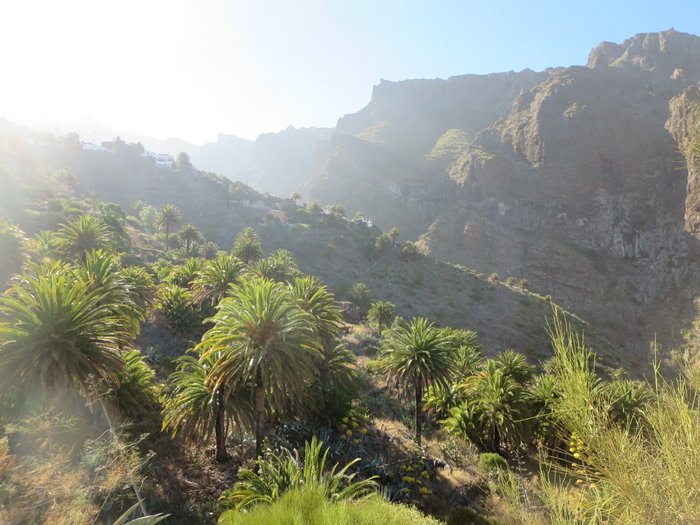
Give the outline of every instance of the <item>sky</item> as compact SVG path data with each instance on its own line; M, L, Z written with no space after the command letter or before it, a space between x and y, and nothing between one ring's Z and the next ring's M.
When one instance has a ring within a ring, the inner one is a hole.
M494 0L401 0L95 0L0 0L0 116L60 133L97 121L115 130L136 131L161 139L176 137L198 144L215 140L219 131L252 140L262 132L277 132L287 127L334 126L340 116L358 111L369 102L373 86L382 79L441 78L457 75L585 64L590 50L601 41L621 42L637 33L665 30L669 28L700 35L700 4L695 0L536 1Z

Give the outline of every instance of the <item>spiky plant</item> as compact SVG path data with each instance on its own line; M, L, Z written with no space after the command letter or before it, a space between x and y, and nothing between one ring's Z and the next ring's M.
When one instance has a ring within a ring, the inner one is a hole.
M182 216L179 209L172 204L168 203L163 206L158 212L156 218L156 227L165 233L165 251L167 252L169 248L170 233L178 229L182 223Z
M423 395L427 387L432 386L447 387L452 379L454 371L454 355L450 352L446 337L431 323L424 318L415 318L407 325L400 325L389 330L384 340L380 355L381 363L390 380L398 384L407 390L412 390L415 397L415 410L416 440L420 446L421 441L423 410Z
M214 359L210 376L215 389L229 386L234 389L253 384L255 391L256 421L256 453L260 454L263 435L263 427L266 404L280 409L302 399L306 390L317 374L316 363L320 357L319 342L313 330L310 316L297 305L287 286L260 278L243 279L232 286L230 296L223 299L218 307L218 311L211 321L215 324L204 336L199 346L205 359Z
M275 502L286 492L293 490L320 491L326 499L333 501L341 501L361 498L377 491L376 475L367 479L355 481L356 473L348 474L349 470L361 459L357 458L340 467L336 462L329 470L326 466L329 450L314 436L311 441L305 443L303 460L286 448L279 454L271 453L267 458L259 458L256 463L258 468L257 472L246 469L239 470L239 480L232 489L225 491L219 500L223 505L232 507L238 510L244 509L260 504L267 504Z
M256 261L262 257L262 245L259 237L253 228L247 227L236 236L232 250L232 255L236 256L246 264L249 264Z
M206 262L198 274L192 285L194 300L199 304L208 303L212 306L216 306L224 297L228 291L231 284L235 283L243 274L245 266L241 260L234 256L225 254L221 254L214 259Z
M120 348L128 346L133 334L113 303L112 294L100 287L90 288L84 282L75 279L72 269L65 265L54 263L36 267L0 297L0 379L4 384L15 383L22 385L42 386L51 389L75 386L85 392L94 381L104 381L109 388L118 385L120 372L124 370L124 362L119 353Z
M204 238L200 231L192 224L185 224L178 233L178 237L181 243L185 244L186 255L189 256L191 248L194 243L198 243L203 242Z
M253 410L251 389L245 384L242 389L230 389L226 384L217 389L208 378L213 362L211 358L196 358L188 354L177 359L177 368L168 381L171 394L166 400L163 410L163 429L168 431L174 436L179 434L190 440L209 439L213 431L215 435L216 451L216 459L221 462L227 459L226 441L229 425L234 424L245 431L253 427Z
M107 250L111 248L112 241L109 230L103 222L90 215L82 215L76 219L67 223L62 224L55 236L55 243L58 249L71 258L84 258L85 251L102 249Z

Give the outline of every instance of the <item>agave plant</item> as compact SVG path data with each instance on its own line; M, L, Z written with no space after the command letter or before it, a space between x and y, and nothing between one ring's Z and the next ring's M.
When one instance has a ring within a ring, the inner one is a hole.
M357 499L376 492L378 486L374 476L367 479L355 481L356 473L348 474L349 470L361 460L357 458L341 467L336 463L328 470L326 466L329 449L314 436L311 441L305 443L304 458L300 459L297 453L293 453L287 449L283 449L279 455L272 453L265 458L257 459L258 472L242 468L239 474L239 481L230 489L224 492L218 501L222 504L239 510L263 503L271 503L278 500L285 492L296 489L307 490L318 490L329 500L344 500Z

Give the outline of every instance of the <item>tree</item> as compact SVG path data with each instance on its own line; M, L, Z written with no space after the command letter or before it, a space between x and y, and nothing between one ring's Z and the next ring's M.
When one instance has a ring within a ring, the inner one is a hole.
M532 378L533 368L528 362L524 355L512 350L505 350L498 355L495 360L499 368L503 371L505 375L512 377L515 381L521 385L523 385Z
M108 228L103 222L90 215L82 215L76 219L67 223L61 225L55 237L56 246L69 257L74 258L83 258L86 251L90 250L105 249L111 248L111 240Z
M165 251L167 252L169 248L170 233L178 228L182 223L182 217L179 209L172 204L168 203L163 206L159 211L156 220L156 227L165 232Z
M352 366L355 362L354 355L338 343L341 334L342 316L334 296L317 277L304 276L295 278L290 284L290 288L298 306L310 316L313 329L320 342L321 356L318 366L321 403L327 415L335 394L342 390L342 386L351 385L356 375Z
M232 255L236 256L246 264L248 264L261 258L262 256L262 245L259 237L256 231L249 227L247 227L237 235L232 249Z
M184 288L191 288L194 282L203 270L206 264L205 260L198 257L191 257L184 261L184 263L176 266L170 270L167 276L164 280L168 282Z
M297 192L293 192L290 197L290 200L296 205L299 200L301 200L301 195Z
M288 250L282 249L278 249L267 258L258 260L250 269L253 275L280 282L290 282L295 278L300 276L301 272L293 255Z
M185 245L186 251L186 255L190 257L190 249L192 244L196 242L202 242L204 238L203 236L197 228L191 224L185 224L182 228L178 234L180 241Z
M52 263L34 267L32 272L13 285L8 292L0 297L0 379L3 384L13 383L34 388L44 386L48 391L76 386L84 393L88 392L88 385L94 381L104 382L107 389L118 384L118 374L125 367L119 349L128 345L132 337L111 301L111 297L102 288L88 289L83 282L74 278L71 268L64 264Z
M395 247L400 235L399 229L396 227L392 227L387 233L388 238L390 239L393 247Z
M288 286L257 277L252 277L232 286L230 296L223 299L216 314L212 319L214 326L206 332L198 348L203 352L203 359L214 359L210 376L215 389L226 387L234 389L251 386L255 389L256 456L260 455L264 433L263 429L266 403L272 408L282 409L290 403L295 404L302 400L309 383L316 376L316 363L320 357L318 340L313 331L310 316L300 308L292 296Z
M377 301L372 303L367 314L367 319L373 324L380 328L389 326L393 321L396 315L396 312L394 304L388 301Z
M358 282L351 287L348 293L348 298L363 311L367 311L371 303L372 297L372 293L369 287L364 283Z
M308 203L307 208L309 212L310 213L315 216L318 216L322 214L323 210L322 208L317 201L313 200Z
M188 154L184 152L180 152L177 157L175 161L175 167L180 170L186 172L191 172L194 168L191 162L190 158Z
M453 374L454 362L445 337L435 326L424 318L415 318L407 325L394 327L387 332L380 354L381 364L391 380L407 389L412 389L415 397L415 410L416 440L421 445L421 436L423 412L423 394L426 388L433 385L444 388L448 387Z
M198 359L190 355L185 355L177 358L177 370L169 377L168 384L172 394L167 398L163 410L163 430L167 430L174 436L179 434L190 440L198 438L208 440L213 431L215 435L216 453L216 461L225 461L229 457L226 448L226 440L228 424L235 424L243 429L250 429L253 425L253 409L250 390L231 390L224 384L217 388L209 378L215 359L211 357Z
M493 360L488 360L485 366L476 374L468 378L465 383L470 396L469 407L475 413L490 449L500 454L502 442L514 443L521 434L523 423L527 416L527 405L522 387Z
M237 257L225 254L221 254L214 259L206 263L195 279L192 286L195 302L199 304L208 303L212 306L216 306L224 297L228 291L231 284L235 283L243 273L245 266Z

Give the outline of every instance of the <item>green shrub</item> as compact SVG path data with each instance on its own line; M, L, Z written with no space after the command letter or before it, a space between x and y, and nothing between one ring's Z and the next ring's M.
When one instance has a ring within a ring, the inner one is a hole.
M480 469L487 473L495 473L504 470L508 470L508 464L506 460L500 455L496 453L482 453L479 457L479 465Z
M233 510L225 512L219 519L219 525L266 525L289 524L320 525L375 525L380 523L384 525L441 525L438 520L423 515L416 509L388 502L379 496L373 496L357 501L329 501L320 490L315 488L309 489L300 488L285 494L277 501L269 505L258 506L246 513Z

